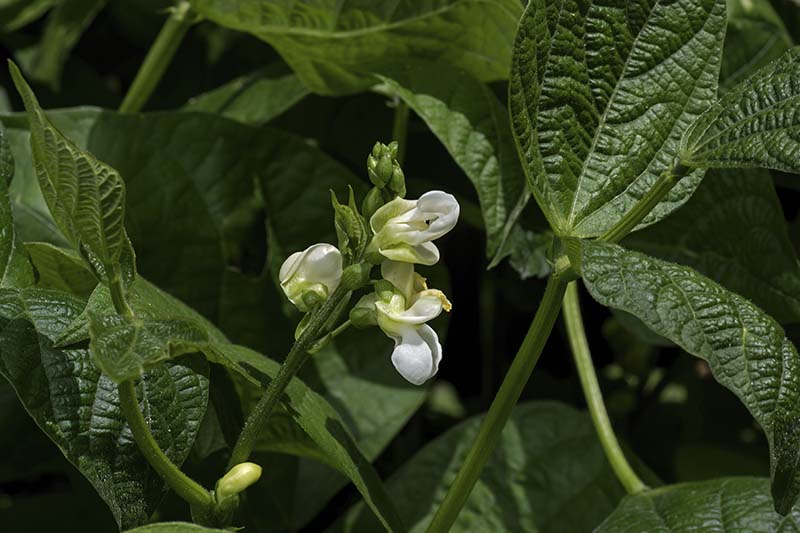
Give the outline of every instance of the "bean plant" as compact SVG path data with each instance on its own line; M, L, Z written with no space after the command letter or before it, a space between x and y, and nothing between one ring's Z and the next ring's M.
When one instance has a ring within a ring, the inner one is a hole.
M172 533L212 531L788 531L800 526L800 356L793 342L800 319L800 270L796 216L800 165L800 49L793 47L800 7L780 0L176 0L0 0L0 41L9 58L0 90L0 343L0 524L2 531L119 531Z

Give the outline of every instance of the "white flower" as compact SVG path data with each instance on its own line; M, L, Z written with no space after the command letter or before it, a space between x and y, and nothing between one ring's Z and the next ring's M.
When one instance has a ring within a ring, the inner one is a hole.
M342 255L336 247L325 243L319 243L311 246L301 252L297 252L289 256L282 265L279 274L279 278L281 286L289 300L301 311L308 312L312 310L314 306L326 300L339 285L342 275Z
M414 272L412 264L384 260L381 269L383 277L397 289L387 294L371 294L364 297L358 304L359 308L374 306L378 325L385 334L394 340L395 346L391 359L398 372L407 380L416 385L421 385L436 374L442 355L442 349L435 331L425 323L438 316L442 310L449 311L452 306L442 292L434 289L428 289L423 278Z
M431 242L449 232L457 223L460 207L453 195L440 191L430 191L415 201L403 199L398 197L378 209L370 219L370 225L375 236L372 245L386 258L397 261L427 265L434 265L439 260L439 252L436 246Z

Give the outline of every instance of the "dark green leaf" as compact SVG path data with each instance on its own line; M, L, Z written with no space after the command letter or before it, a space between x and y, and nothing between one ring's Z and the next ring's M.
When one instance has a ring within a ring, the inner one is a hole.
M737 478L724 478L701 482L672 485L626 497L619 506L595 531L601 533L635 532L662 533L696 531L711 533L735 532L768 533L779 531L795 531L800 529L800 512L794 510L789 516L781 517L773 511L769 491L769 482L765 479L741 477Z
M125 185L117 171L80 148L53 126L40 107L33 93L15 65L10 64L12 76L26 106L31 128L31 150L38 181L51 214L66 237L84 254L95 272L107 283L118 277L129 284L135 275L135 262L132 247L124 228L125 196Z
M131 530L125 533L226 533L230 530L207 528L193 523L177 522L163 522L144 526Z
M212 91L199 95L188 102L184 108L188 111L197 111L213 113L247 124L260 125L268 122L288 109L310 93L295 74L287 74L277 77L268 76L266 72L259 72L248 76L238 78Z
M57 2L57 0L0 0L0 32L10 32L18 29L32 22L41 16Z
M59 89L61 73L71 51L85 30L105 5L106 0L61 0L48 16L41 42L38 46L33 60L30 74L33 79L47 84L54 89Z
M36 284L38 287L55 289L70 293L83 298L88 298L97 285L97 280L83 260L76 252L54 246L50 243L36 242L29 242L24 244L37 274Z
M707 361L715 378L739 397L765 431L770 445L773 488L776 509L783 513L788 513L800 492L800 472L798 465L800 442L800 357L779 324L749 301L725 289L692 269L652 258L611 244L587 241L583 246L582 270L584 282L595 299L605 305L631 313L653 330L690 353Z
M539 402L522 404L516 407L489 462L452 528L451 532L504 531L533 531L544 532L589 531L611 512L625 493L606 460L588 416L559 403ZM460 424L426 446L387 482L390 493L413 532L424 531L441 502L478 431L481 417L475 417ZM338 526L341 531L365 532L380 531L380 526L357 505Z
M626 239L625 245L661 259L688 265L733 291L751 300L781 323L800 322L800 266L787 232L781 206L768 172L761 170L731 170L711 170L690 201L670 217L658 224L633 234Z
M14 173L14 159L10 149L6 131L0 122L0 287L18 287L33 284L33 273L23 250L21 249L15 233L13 216L8 189Z
M720 78L721 89L726 90L738 83L766 64L775 59L792 46L792 40L779 16L775 12L768 0L729 0L727 4L728 10L728 22Z
M135 444L119 407L116 385L95 368L88 350L77 347L62 349L53 347L53 339L59 335L67 323L77 317L83 305L80 301L55 291L28 289L21 291L5 290L0 301L0 372L13 386L26 409L42 429L92 484L108 505L122 529L145 523L163 495L164 485L160 476L151 470ZM138 384L138 394L155 438L173 462L180 465L188 454L204 414L208 397L207 364L200 358L183 358L148 372Z
M726 93L698 119L689 128L681 141L680 157L683 164L694 167L717 168L741 168L762 167L791 172L800 172L800 117L796 112L800 96L800 47L790 50L755 74Z
M372 74L412 57L433 59L468 71L483 80L506 79L510 52L510 39L521 9L518 0L436 0L432 2L400 2L345 0L334 4L325 0L313 0L301 3L277 3L270 0L193 0L193 7L206 18L226 27L250 33L272 45L312 91L323 94L339 94L359 91L375 83Z
M476 188L481 205L487 236L487 256L493 259L499 250L529 197L523 172L513 146L513 141L507 112L490 88L468 73L442 64L409 63L390 72L389 77L381 77L392 92L400 96L425 122L442 143Z
M669 2L642 0L583 1L563 0L556 2L532 0L521 20L513 52L510 91L510 109L517 142L535 197L554 229L559 233L584 237L599 236L621 219L651 187L659 175L673 165L681 136L692 121L715 101L725 25L725 0L685 0ZM686 200L702 178L701 170L685 178L643 222L650 223L662 218Z

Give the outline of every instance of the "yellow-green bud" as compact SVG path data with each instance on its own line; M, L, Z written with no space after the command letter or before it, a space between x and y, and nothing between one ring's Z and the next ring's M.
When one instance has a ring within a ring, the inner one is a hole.
M260 479L262 472L262 468L257 464L250 462L244 462L236 465L228 471L228 473L217 481L215 492L215 497L219 503L242 492Z
M406 188L404 174L398 162L395 160L392 174L387 187L398 197L404 198L406 194Z
M370 272L373 266L372 264L364 263L360 263L349 266L343 272L341 283L344 288L351 291L357 290L369 282Z

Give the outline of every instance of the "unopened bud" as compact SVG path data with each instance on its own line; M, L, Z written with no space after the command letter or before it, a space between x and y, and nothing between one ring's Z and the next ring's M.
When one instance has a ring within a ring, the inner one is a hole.
M218 480L215 490L215 495L218 502L222 502L228 498L237 495L256 482L260 479L262 472L262 468L257 464L250 462L247 462L238 464L229 470L227 474Z
M373 187L366 195L362 204L362 214L368 221L372 216L380 207L384 205L384 199L381 190L377 187Z
M343 287L348 290L353 291L362 287L369 282L370 273L373 265L366 263L360 263L349 266L345 269L343 273L341 282Z
M398 162L394 161L393 170L388 186L388 188L397 196L403 198L406 194L406 187L404 174Z

